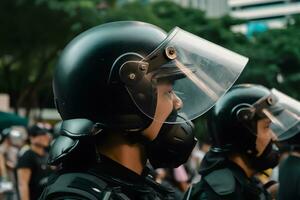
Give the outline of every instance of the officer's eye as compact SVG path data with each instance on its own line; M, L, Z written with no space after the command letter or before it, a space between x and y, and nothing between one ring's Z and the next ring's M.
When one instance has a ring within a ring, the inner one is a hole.
M265 129L269 129L271 127L269 126L265 126Z
M172 85L173 86L175 82L175 80L167 78L159 78L161 79L157 79L157 83L159 84L168 85Z
M264 127L265 129L269 129L271 124L270 122L267 122Z

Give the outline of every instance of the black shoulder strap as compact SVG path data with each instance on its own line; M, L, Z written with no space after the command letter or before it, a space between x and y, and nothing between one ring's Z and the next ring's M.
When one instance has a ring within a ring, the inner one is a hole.
M61 175L45 189L43 193L40 198L40 200L51 200L66 199L66 198L70 199L92 200L98 200L119 199L128 200L128 198L122 194L115 194L112 190L107 187L107 183L97 177L90 174L84 173L67 173Z

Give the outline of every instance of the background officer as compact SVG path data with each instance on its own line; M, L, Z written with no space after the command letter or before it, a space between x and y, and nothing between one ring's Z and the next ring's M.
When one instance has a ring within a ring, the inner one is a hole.
M277 165L279 156L277 151L273 150L272 145L273 141L276 137L273 132L280 134L284 133L287 127L293 126L288 122L294 120L293 116L288 115L289 112L280 104L277 97L265 87L257 85L247 84L242 84L234 87L219 100L212 110L208 120L208 125L212 140L212 148L206 155L200 167L201 181L197 184L192 186L186 195L187 199L223 199L249 199L253 200L258 199L272 199L267 192L253 177L256 172L261 172L266 169L275 167Z
M150 24L139 22L122 21L106 24L93 28L79 35L67 46L62 54L54 75L53 86L56 106L63 120L60 136L55 140L50 153L50 163L54 165L61 165L62 169L53 177L40 199L172 199L172 191L157 184L149 177L146 166L147 159L154 168L161 167L176 167L185 162L193 148L196 141L192 132L193 126L191 120L205 113L233 83L239 75L247 62L246 58L191 34L179 28L175 28L167 35L162 29Z
M295 114L295 119L291 128L287 129L285 133L278 135L279 148L282 153L282 160L279 166L279 182L278 199L282 200L285 199L300 199L300 187L299 183L300 179L300 174L299 170L300 164L300 103L294 99L276 90L277 96L281 95L282 103L291 110L291 112Z

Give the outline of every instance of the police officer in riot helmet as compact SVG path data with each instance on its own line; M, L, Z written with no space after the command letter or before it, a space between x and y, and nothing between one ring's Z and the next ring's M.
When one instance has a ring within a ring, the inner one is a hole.
M53 85L56 106L63 120L60 130L60 135L55 141L50 150L50 164L59 165L61 169L52 178L40 199L173 199L172 190L163 187L153 181L148 172L146 165L147 161L155 168L162 167L176 167L186 161L196 142L192 131L193 127L191 120L205 113L233 83L239 75L247 62L246 58L191 34L179 28L175 28L168 34L161 29L153 25L141 22L129 21L122 21L105 24L91 29L79 35L66 47L61 56L55 71Z
M275 167L278 163L279 153L273 146L273 141L277 140L275 134L281 134L293 124L289 122L294 120L293 115L289 115L290 111L280 103L280 97L273 91L259 85L246 84L242 84L233 87L216 103L211 112L207 121L210 134L212 138L212 147L203 160L200 169L202 180L198 183L190 188L186 195L187 199L249 199L253 200L258 199L271 199L270 195L260 183L254 178L255 172L261 172L269 168Z
M290 112L294 114L294 118L291 122L292 126L288 129L282 134L277 135L278 139L278 143L279 149L281 153L281 159L279 167L279 188L277 197L281 200L286 199L300 199L299 187L300 175L299 169L300 163L300 102L284 94L279 91L275 90L276 94L281 97L282 101L281 103L285 105L285 106L289 108Z

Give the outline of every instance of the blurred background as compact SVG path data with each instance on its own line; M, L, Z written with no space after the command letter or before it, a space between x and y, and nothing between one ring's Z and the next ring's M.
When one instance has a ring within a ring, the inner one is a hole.
M120 20L138 20L152 23L168 31L177 26L248 57L250 61L238 81L239 83L244 82L258 83L281 90L295 98L300 99L300 0L172 0L166 1L146 0L14 0L0 0L0 130L13 125L24 125L38 121L48 122L53 125L60 120L59 116L54 107L51 84L53 71L57 60L63 48L75 36L91 27L108 22ZM198 136L201 138L206 128L201 124L203 118L196 120Z

